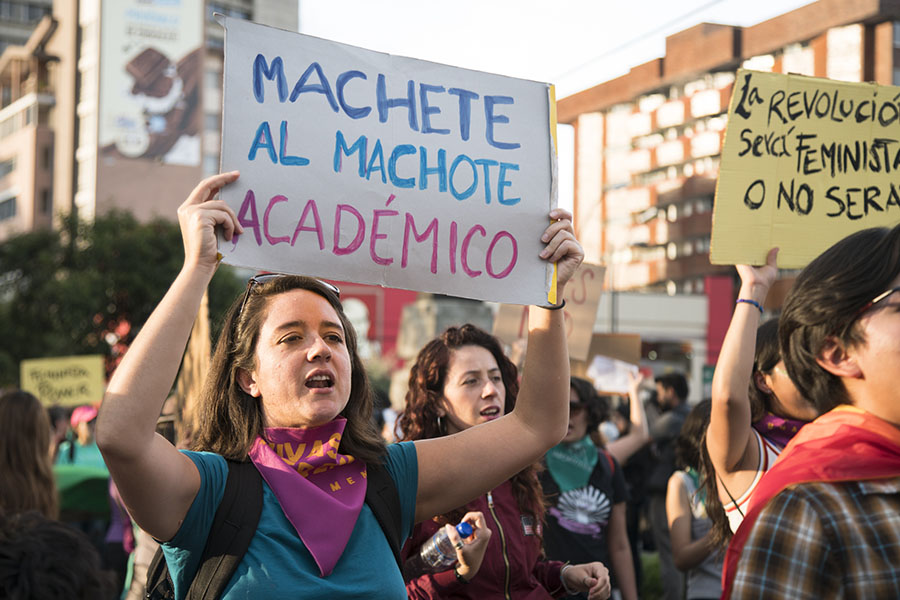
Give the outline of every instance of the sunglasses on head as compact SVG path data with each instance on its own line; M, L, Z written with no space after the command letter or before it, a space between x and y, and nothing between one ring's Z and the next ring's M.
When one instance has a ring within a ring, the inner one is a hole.
M868 302L856 312L854 319L857 318L870 309L887 298L894 293L900 291L900 286L886 290Z
M251 291L254 286L263 284L278 278L287 276L285 274L277 273L267 273L255 275L248 280L247 287L239 309L237 315L240 316L249 298ZM317 278L316 281L326 288L331 291L340 299L340 291L338 287L330 283Z

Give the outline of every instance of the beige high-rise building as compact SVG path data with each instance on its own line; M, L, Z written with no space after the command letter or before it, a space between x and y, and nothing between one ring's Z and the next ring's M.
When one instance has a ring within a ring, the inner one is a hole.
M15 233L53 225L54 217L74 211L86 219L113 209L127 210L143 221L157 217L175 219L175 209L200 176L218 171L224 29L213 18L218 13L293 30L299 25L297 0L180 0L46 0L42 2L0 2L0 39L9 43L0 58L0 241ZM6 10L39 17L26 38L4 37L7 29L3 15Z

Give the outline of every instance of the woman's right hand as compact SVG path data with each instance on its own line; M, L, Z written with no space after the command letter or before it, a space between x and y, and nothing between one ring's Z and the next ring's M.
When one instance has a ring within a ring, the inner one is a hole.
M235 213L224 201L214 198L224 186L237 180L239 176L238 170L207 177L198 184L178 210L178 217L183 239L185 254L185 264L215 268L218 262L218 253L216 233L216 227L221 225L224 238L230 242L234 234L242 233L243 229L238 221Z
M549 214L551 222L542 235L541 241L547 245L540 253L540 258L557 264L557 293L558 301L562 300L563 289L568 281L572 278L584 259L584 252L582 247L575 237L571 213L561 208L554 208Z
M747 265L735 265L742 282L741 288L742 294L751 294L755 292L759 293L764 291L766 294L778 275L777 256L779 250L777 247L771 249L768 253L765 265L758 267ZM760 302L765 301L765 294L763 294Z
M482 563L492 532L486 525L483 513L476 511L466 513L462 520L469 523L474 529L473 534L463 540L453 526L447 524L450 539L457 547L457 554L458 564L455 571L468 582L476 575ZM458 546L458 542L462 542L462 547Z
M629 392L638 393L641 385L644 379L644 375L638 370L637 372L627 371L628 384Z

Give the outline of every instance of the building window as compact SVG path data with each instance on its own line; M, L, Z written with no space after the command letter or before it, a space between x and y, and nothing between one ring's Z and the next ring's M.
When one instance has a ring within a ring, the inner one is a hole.
M15 170L15 157L4 161L0 161L0 178L4 177L10 173Z
M205 130L210 131L219 131L220 127L220 115L216 113L205 113Z
M211 175L219 172L219 157L216 155L205 155L203 159L203 167L204 175Z
M0 20L17 23L33 24L40 20L44 14L48 14L50 7L30 6L28 2L18 1L0 1Z
M0 221L3 221L12 218L16 216L16 197L12 197L2 201L0 201Z
M50 188L46 188L41 191L40 204L40 210L42 214L50 214L52 211L52 192Z
M678 209L676 205L672 204L667 207L667 220L673 224L678 218Z
M222 72L215 70L207 70L204 75L206 88L218 89L222 89Z
M711 211L713 207L713 196L707 196L696 200L695 205L695 211L699 214L707 213Z

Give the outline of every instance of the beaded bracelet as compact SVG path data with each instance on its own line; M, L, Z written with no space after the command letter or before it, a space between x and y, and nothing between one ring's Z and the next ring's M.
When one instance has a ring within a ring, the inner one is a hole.
M764 310L762 305L758 302L754 300L750 299L739 298L736 300L736 304L742 303L746 303L755 306L759 310L762 315Z
M547 310L559 310L566 306L566 301L564 298L561 303L553 305L545 306L541 307Z

